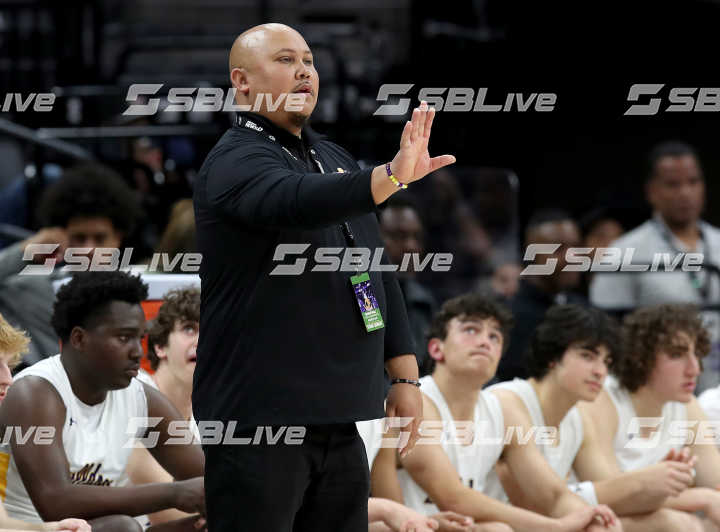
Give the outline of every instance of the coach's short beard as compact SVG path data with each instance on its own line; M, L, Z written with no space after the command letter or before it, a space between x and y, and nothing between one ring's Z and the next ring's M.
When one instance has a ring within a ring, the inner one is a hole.
M308 115L295 112L291 112L289 115L289 120L293 126L300 128L304 127L304 126L310 117L309 113Z

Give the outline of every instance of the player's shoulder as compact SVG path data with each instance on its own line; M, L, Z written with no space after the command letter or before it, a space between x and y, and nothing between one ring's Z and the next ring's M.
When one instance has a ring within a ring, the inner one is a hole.
M61 395L54 385L45 377L34 375L29 375L16 381L9 389L1 410L3 420L8 421L12 418L16 423L20 415L23 420L34 419L40 416L45 420L56 419L59 423L64 418L66 407Z
M602 389L597 398L593 401L579 401L576 406L584 427L587 433L588 428L597 429L604 433L610 434L614 434L617 429L619 418L617 410L613 401L606 389Z
M434 421L441 420L442 418L440 410L434 400L427 394L423 393L422 395L423 405L423 420L430 420Z

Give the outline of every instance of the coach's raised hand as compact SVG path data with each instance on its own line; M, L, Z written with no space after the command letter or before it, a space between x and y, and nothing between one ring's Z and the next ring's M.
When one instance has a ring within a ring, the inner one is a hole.
M430 158L428 147L435 112L435 108L429 108L426 102L422 101L419 107L413 110L411 121L406 122L401 137L399 150L390 164L390 171L399 184L407 184L421 179L431 172L455 162L455 157L451 155L442 155ZM398 186L388 177L385 165L375 167L372 176L372 193L376 204L381 203L398 190Z

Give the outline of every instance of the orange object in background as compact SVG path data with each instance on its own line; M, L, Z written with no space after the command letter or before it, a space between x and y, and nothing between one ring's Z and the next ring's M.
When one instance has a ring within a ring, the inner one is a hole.
M148 322L156 317L163 301L154 299L144 301L141 303L146 319ZM147 336L143 338L142 343L144 354L141 363L141 368L151 374L155 372L154 371L151 366L148 356L148 349Z

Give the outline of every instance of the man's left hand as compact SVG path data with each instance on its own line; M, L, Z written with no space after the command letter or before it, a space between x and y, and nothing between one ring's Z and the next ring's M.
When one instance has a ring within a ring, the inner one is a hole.
M420 435L419 431L423 416L423 409L422 396L419 388L411 384L403 383L399 383L391 386L387 397L386 406L386 416L390 418L397 417L413 418L410 425L411 433L409 439L406 445L400 452L400 457L403 458L413 449Z

